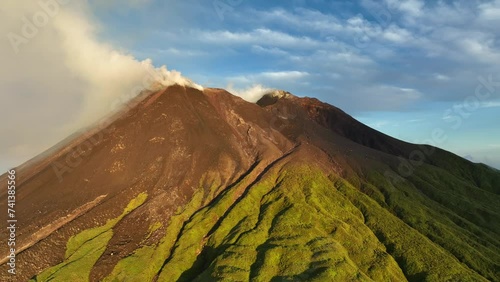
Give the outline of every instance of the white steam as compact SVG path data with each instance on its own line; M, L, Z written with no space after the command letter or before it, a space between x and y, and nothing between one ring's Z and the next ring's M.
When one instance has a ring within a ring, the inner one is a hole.
M249 102L254 103L256 102L266 94L275 91L276 89L269 88L265 87L260 84L255 84L255 85L245 88L242 89L234 88L233 85L228 85L226 90L233 94L240 97L245 100Z
M61 41L65 57L65 64L72 73L85 82L87 87L84 97L84 103L81 114L81 122L86 123L91 121L97 116L101 116L113 110L118 102L122 103L135 96L145 89L152 89L159 85L168 86L176 84L198 88L202 91L202 87L182 76L180 72L174 70L170 71L164 66L155 69L150 58L140 62L132 56L116 50L112 46L99 42L95 37L95 29L85 16L77 10L62 10L54 20L54 28L60 33Z
M202 87L185 78L178 71L169 70L164 66L156 68L150 60L139 61L129 54L99 40L97 36L98 25L89 12L88 1L48 0L4 0L0 9L0 33L4 39L0 41L0 60L2 64L0 71L0 103L3 107L0 113L0 136L0 170L4 171L29 159L55 144L76 130L93 122L110 112L144 90L176 84L202 89Z

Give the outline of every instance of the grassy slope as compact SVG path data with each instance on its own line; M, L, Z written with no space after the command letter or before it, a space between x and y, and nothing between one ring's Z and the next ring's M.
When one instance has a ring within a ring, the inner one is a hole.
M188 281L192 279L199 281L207 281L215 278L227 281L244 281L250 279L254 281L295 280L330 281L334 279L339 281L358 280L404 280L403 274L394 260L385 252L385 248L363 223L363 214L344 197L334 189L333 185L320 171L306 167L295 167L278 174L277 169L256 185L249 192L225 217L218 228L212 233L198 259L201 263L195 264L181 276L181 280Z
M109 241L112 237L113 233L112 229L120 220L145 202L148 194L141 193L129 203L120 216L114 219L109 220L105 225L98 227L86 230L72 237L68 240L66 249L65 260L60 264L45 270L34 278L33 281L84 281L88 281L91 270L95 263L103 253Z
M190 202L168 221L164 237L155 245L141 247L118 263L105 281L152 281L155 277L160 281L335 281L484 281L498 277L500 245L498 238L498 195L476 188L470 181L456 177L434 167L424 166L406 180L393 185L377 171L364 172L365 180L354 174L344 179L335 174L329 175L311 165L275 165L258 181L247 187L245 178L208 203L218 185L197 192ZM101 227L85 231L68 241L66 262L47 270L37 277L38 281L72 279L71 272L87 277L112 235L112 227L120 217Z
M477 188L472 181L454 176L446 171L432 166L424 165L405 181L393 185L380 175L376 173L371 173L365 185L384 196L371 198L378 199L378 204L386 207L387 211L401 219L406 224L442 248L448 256L460 260L463 264L489 279L494 280L499 277L500 253L500 241L498 235L500 231L500 217L499 213L500 197L496 194ZM367 205L361 207L368 212L374 212L374 207ZM350 197L359 202L359 193ZM416 270L410 273L417 274ZM422 276L426 274L423 269ZM387 238L391 236L381 236ZM456 275L452 277L460 277Z
M345 180L335 176L328 178L320 170L308 167L288 167L278 173L276 169L247 191L242 199L226 213L222 213L219 206L224 204L224 199L195 214L185 226L173 252L163 268L159 281L205 281L215 279L227 281L330 280L360 280L391 281L413 280L444 281L483 281L498 278L498 240L494 232L481 227L482 223L470 211L477 204L465 197L470 194L483 204L485 209L498 210L498 197L477 189L470 184L438 170L438 175L431 175L435 168L417 171L411 180L417 183L403 182L394 187L377 173L372 173L366 182L360 179L353 181L360 187L355 187ZM431 182L433 177L439 179L434 188L423 185L421 181ZM439 203L440 199L452 199L448 206ZM444 183L452 189L440 189ZM490 229L495 230L497 226L491 225Z

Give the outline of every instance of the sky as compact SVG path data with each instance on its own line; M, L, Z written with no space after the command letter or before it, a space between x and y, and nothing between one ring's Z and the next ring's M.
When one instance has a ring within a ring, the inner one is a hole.
M144 77L160 77L164 85L176 83L200 87L223 87L253 102L264 89L283 89L296 95L314 97L338 107L373 128L405 141L435 145L471 160L500 168L500 21L500 0L477 0L437 1L409 0L310 1L190 0L179 1L165 0L88 1L54 0L6 0L0 10L0 34L4 35L0 44L0 98L1 112L0 169L5 170L25 161L53 145L78 128L105 114L137 93L137 89L153 87ZM442 133L443 138L435 138L437 130Z

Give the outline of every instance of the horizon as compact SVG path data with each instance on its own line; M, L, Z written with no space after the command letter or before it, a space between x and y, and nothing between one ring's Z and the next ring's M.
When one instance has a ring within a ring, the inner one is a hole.
M132 96L132 91L144 77L143 67L169 81L188 83L175 69L202 86L224 88L249 100L268 89L281 89L301 97L313 97L340 108L364 124L393 137L412 143L428 143L475 162L480 162L500 170L500 132L496 123L500 106L500 73L497 66L500 62L499 30L495 28L500 22L500 0L471 3L467 1L434 2L414 0L377 2L368 0L350 2L336 1L296 1L281 4L262 1L176 1L130 0L125 2L111 1L104 4L97 1L66 3L47 0L35 2L11 1L7 3L12 13L3 13L2 33L6 35L0 46L2 58L8 67L3 70L0 82L1 103L8 106L2 113L4 122L0 129L6 137L0 144L2 157L0 169L5 170L25 162L59 142L96 117L110 112L110 106L118 99L120 105ZM48 15L45 24L34 25L37 16L44 12ZM28 37L23 34L30 22L37 31ZM433 138L435 131L442 132L444 138Z

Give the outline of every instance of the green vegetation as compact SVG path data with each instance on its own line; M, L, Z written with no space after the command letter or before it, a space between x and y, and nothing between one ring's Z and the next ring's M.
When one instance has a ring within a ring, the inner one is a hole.
M499 276L500 254L500 242L497 235L500 231L499 196L491 192L491 187L479 188L475 179L454 175L444 170L424 164L404 181L392 183L380 173L383 169L361 172L349 171L348 177L328 173L314 166L289 163L283 165L275 165L258 177L254 172L220 193L222 180L215 174L206 174L188 203L166 221L152 223L145 235L147 239L165 224L165 234L157 244L140 247L131 254L119 261L105 281L151 281L157 277L159 281L410 281L481 281L494 280ZM113 233L113 226L127 214L145 201L146 195L141 194L129 204L122 215L103 226L81 232L67 242L66 261L43 272L37 277L37 281L86 281L93 266L103 252Z
M103 281L123 281L127 278L127 281L151 281L161 268L165 260L170 254L170 252L184 223L201 205L203 198L203 190L199 189L194 195L191 201L182 209L176 214L171 217L170 222L167 227L166 234L156 246L145 246L138 249L131 255L119 261L110 275Z
M160 222L155 222L154 224L149 227L148 234L146 238L149 238L152 234L163 226L164 225Z
M219 174L208 172L201 180L198 188L187 205L179 208L175 215L171 217L166 230L165 235L156 245L144 246L138 249L131 255L119 261L109 276L103 281L123 281L127 278L127 281L151 281L156 274L159 273L165 261L171 254L173 248L184 225L196 211L200 209L206 202L214 197L217 189L220 189L221 183ZM150 227L150 235L154 230L159 228L157 223Z
M159 281L207 281L211 280L238 281L309 280L313 281L346 280L404 280L404 276L397 264L385 251L384 247L363 223L363 216L360 211L335 190L332 183L321 171L307 167L291 167L279 173L277 168L266 174L264 178L249 188L236 203L232 193L237 187L207 207L197 212L185 226L172 254L160 273Z
M444 171L425 165L406 181L393 185L377 171L368 172L364 180L351 174L348 181L336 175L327 176L323 171L312 167L288 165L284 168L274 168L235 201L233 193L239 186L234 187L207 207L195 213L185 225L162 269L159 281L205 281L212 280L237 281L268 281L295 280L318 281L340 280L411 281L484 281L498 277L499 243L496 235L498 221L491 225L491 217L497 217L498 197ZM479 201L483 207L475 207ZM484 211L474 214L474 210Z
M447 251L401 220L394 214L382 207L377 203L348 183L343 180L339 179L336 185L341 192L362 210L366 220L366 224L376 235L382 243L387 246L387 250L396 260L409 280L414 281L420 281L426 279L426 281L485 281L485 279L472 271L451 255ZM414 216L419 217L424 216L423 210L418 208L412 211L408 218ZM414 200L411 194L408 198ZM432 221L432 218L427 218L428 221ZM399 198L396 202L401 202ZM407 218L406 214L403 218Z
M375 232L379 232L382 242L394 249L395 257L399 256L404 261L413 260L418 257L427 264L420 269L434 269L434 273L439 273L438 280L449 279L463 275L471 279L463 278L459 280L481 281L480 277L471 273L471 269L483 276L493 280L498 276L500 241L497 235L500 231L500 216L497 211L500 204L499 196L479 188L465 178L458 178L444 170L424 164L411 176L407 180L396 185L391 184L379 174L373 172L368 176L369 185L377 186L376 190L384 195L384 202L377 201L378 206L365 201L366 195L361 194L357 189L352 187L349 198L361 209L372 217L383 209L393 217L391 227L401 225L397 231L404 230L406 243L402 239L398 244L402 247L397 254L398 242L392 242L397 236L382 225L390 220L387 215L378 215L379 221L371 221L366 224ZM419 263L414 263L405 270L407 276L417 275ZM422 237L428 242L421 246L412 253L410 249L419 245L416 238L408 240L414 236ZM421 274L426 277L435 277L427 270ZM443 261L447 261L445 269L439 269L443 267ZM444 253L440 257L435 253ZM355 195L352 191L358 191Z
M120 216L114 219L108 220L106 224L102 226L86 230L72 237L68 240L66 249L65 260L61 263L44 271L35 277L34 281L72 281L76 282L81 281L88 281L91 270L96 262L105 250L107 245L113 234L112 228L124 217L131 212L144 203L147 198L147 193L141 193L129 203Z

